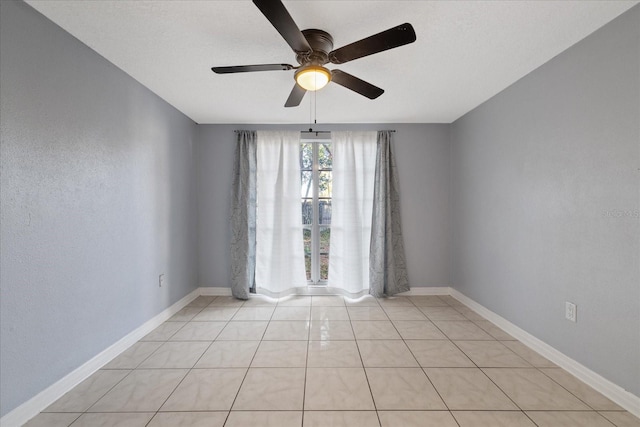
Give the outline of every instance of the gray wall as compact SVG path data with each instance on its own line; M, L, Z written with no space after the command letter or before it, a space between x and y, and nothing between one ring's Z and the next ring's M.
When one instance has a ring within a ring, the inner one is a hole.
M415 287L424 286L446 286L450 285L449 234L449 126L434 124L353 124L313 126L315 130L366 130L397 129L394 138L401 193L401 211L410 284ZM201 286L227 287L230 283L229 230L230 192L233 167L234 145L234 129L282 129L307 130L309 125L200 125L198 140L199 248L199 280Z
M638 396L640 392L640 239L639 200L640 142L639 128L640 108L640 7L636 7L563 53L457 121L452 126L452 275L455 288L581 363ZM564 301L572 301L578 305L578 322L574 324L564 319Z
M1 416L46 388L194 289L197 283L196 263L194 159L191 151L196 125L100 56L22 2L1 1L0 12L1 227L0 326ZM167 284L159 289L158 274L166 272Z

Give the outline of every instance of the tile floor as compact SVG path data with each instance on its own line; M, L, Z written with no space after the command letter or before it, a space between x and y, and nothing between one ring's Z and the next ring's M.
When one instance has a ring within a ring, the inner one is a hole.
M305 427L401 427L422 426L453 427L506 426L640 427L640 420L516 340L450 296L422 296L375 299L370 297L354 300L337 296L292 297L276 301L256 296L245 302L229 297L202 297L197 299L30 421L27 426L155 427L168 426L246 427L250 426Z

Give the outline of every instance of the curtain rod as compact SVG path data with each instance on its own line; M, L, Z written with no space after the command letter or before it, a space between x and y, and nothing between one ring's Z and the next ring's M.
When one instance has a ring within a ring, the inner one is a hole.
M299 132L304 133L313 133L317 134L322 133L330 133L333 131L322 130L324 131L315 131L310 128L309 130L304 130ZM397 131L394 129L390 130L385 130L394 133ZM234 133L237 133L243 131L241 130L234 130Z

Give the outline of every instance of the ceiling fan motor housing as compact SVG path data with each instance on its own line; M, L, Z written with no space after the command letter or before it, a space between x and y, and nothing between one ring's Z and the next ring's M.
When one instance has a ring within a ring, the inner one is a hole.
M333 39L331 35L323 30L315 29L302 30L302 33L313 50L310 52L297 52L296 59L300 65L309 65L307 64L323 65L329 62L329 54L333 49Z

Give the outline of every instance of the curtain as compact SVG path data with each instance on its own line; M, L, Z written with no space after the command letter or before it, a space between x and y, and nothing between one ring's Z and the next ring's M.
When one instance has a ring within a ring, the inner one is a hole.
M256 131L237 131L236 136L236 145L232 186L231 239L231 288L233 296L240 299L247 299L251 288L254 286L256 255L255 251L256 231Z
M392 150L392 131L379 131L377 137L377 152L375 170L374 199L369 264L370 294L379 297L385 295L389 296L409 290L408 280L400 219L399 188L397 178L397 170Z
M370 132L332 132L333 159L332 210L328 286L352 293L357 293L369 288L369 248L371 236L371 222L374 192L374 179L376 155L376 131Z
M300 144L300 132L257 131L257 206L256 235L256 265L255 280L257 289L264 293L271 294L275 296L292 292L293 288L307 286L304 264L303 232L300 199L301 184L299 160Z

